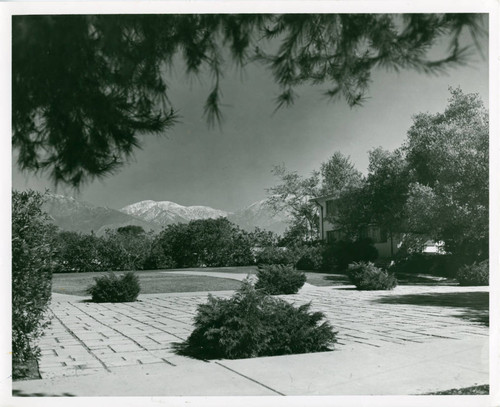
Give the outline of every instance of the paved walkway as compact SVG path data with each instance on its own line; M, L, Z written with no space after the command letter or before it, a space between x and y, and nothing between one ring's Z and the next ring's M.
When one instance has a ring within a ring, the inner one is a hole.
M390 292L363 292L349 288L316 287L307 285L298 294L281 297L298 305L312 301L313 310L321 310L337 331L338 343L334 352L264 358L205 362L175 355L174 345L186 339L192 330L192 320L198 304L205 302L208 293L159 294L141 295L138 302L119 304L94 304L73 296L54 295L51 307L52 323L40 343L42 354L40 365L42 379L13 383L14 393L19 395L40 393L44 395L67 394L86 396L101 395L154 395L158 396L181 395L256 395L415 394L488 383L488 336L487 317L488 295L487 288L401 286ZM243 278L234 274L226 274L224 278ZM230 296L230 292L218 292L217 296Z

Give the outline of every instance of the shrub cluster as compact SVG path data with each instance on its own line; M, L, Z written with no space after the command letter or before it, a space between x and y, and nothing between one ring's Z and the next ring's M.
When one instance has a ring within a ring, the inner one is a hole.
M397 282L396 277L392 274L375 266L372 262L360 262L349 265L348 274L350 281L356 286L358 290L390 290L397 286Z
M134 270L207 266L212 267L237 266L250 265L254 263L254 258L251 250L256 242L273 242L273 234L260 231L247 233L224 218L195 220L187 224L168 225L162 232L155 236L151 233L146 233L141 227L132 225L106 231L104 236L65 231L59 232L55 245L57 253L55 272L84 272Z
M258 280L255 286L256 289L270 295L291 294L295 294L304 284L306 280L306 276L302 271L296 270L291 266L287 265L273 264L275 265L262 265L258 267L257 276Z
M332 326L326 321L319 323L324 318L324 314L319 312L310 312L310 303L297 308L283 300L269 296L257 290L249 282L244 282L239 291L230 299L215 298L210 295L207 303L199 305L195 319L195 328L182 347L181 353L200 358L207 359L223 358L232 359L326 351L332 347L336 341Z
M90 272L114 270L140 270L145 268L147 259L150 257L153 235L144 231L141 227L129 225L115 230L109 230L102 236L65 231L59 232L55 246L57 251L56 266L56 272Z
M266 264L275 264L287 265L295 263L292 254L288 248L272 245L258 249L255 255L255 262L257 265Z
M474 263L471 265L465 265L460 268L456 274L456 278L461 286L478 286L489 285L489 262L490 261L486 260L479 263Z
M36 345L37 338L41 336L44 325L44 315L51 297L52 268L54 255L53 248L53 242L55 234L55 228L51 225L48 216L41 210L44 199L42 195L34 191L18 192L13 190L12 199L12 347L13 377L17 378L25 376L26 364L39 356L39 349Z
M116 302L132 302L136 300L140 291L140 285L138 277L132 272L128 272L119 277L118 277L113 273L95 278L95 284L87 289L88 294L92 296L92 301L100 303L107 302L115 303Z

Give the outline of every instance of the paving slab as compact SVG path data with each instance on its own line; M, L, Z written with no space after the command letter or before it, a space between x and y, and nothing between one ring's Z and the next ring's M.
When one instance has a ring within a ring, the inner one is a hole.
M342 346L338 351L308 354L234 360L226 360L217 362L245 376L256 380L286 395L408 395L425 393L488 383L488 341L483 338L474 338L450 342L443 339L424 344L389 345L383 348L383 353L363 344L358 343Z
M116 368L112 372L81 376L74 376L55 379L23 381L14 383L14 396L28 396L36 394L40 396L56 396L60 395L71 396L147 396L151 397L160 396L229 396L233 395L246 396L266 396L279 395L277 392L214 363L196 361L180 366L163 365L131 366Z
M43 380L13 383L14 390L37 393L37 388L54 394L63 391L65 382L78 395L264 395L268 394L307 395L416 394L488 383L488 288L484 287L401 286L392 291L363 292L349 287L317 287L306 285L295 295L280 297L296 305L312 303L312 310L323 312L337 332L336 351L326 353L212 362L208 363L176 355L175 346L189 336L198 304L205 302L209 293L150 294L140 296L138 302L118 304L96 304L66 295L54 295L50 307L51 323L39 344L42 351L39 368ZM165 387L162 374L176 385ZM215 292L215 296L228 297L233 292ZM213 389L205 390L204 379L213 384ZM137 381L145 386L131 385L135 374ZM103 383L114 382L119 383L108 388ZM238 274L219 273L224 278Z

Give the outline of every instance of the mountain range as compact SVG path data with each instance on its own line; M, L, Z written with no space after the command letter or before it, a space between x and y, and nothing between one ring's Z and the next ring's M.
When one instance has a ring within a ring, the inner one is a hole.
M187 223L192 220L225 217L245 230L252 231L257 227L277 233L283 234L287 226L287 214L281 214L275 215L267 205L264 200L256 202L243 209L233 212L229 212L205 206L183 206L174 202L146 200L129 205L119 210L97 206L62 195L49 194L43 208L52 218L55 224L63 230L74 231L84 233L94 232L98 235L103 235L106 229L114 229L128 225L142 226L144 230L158 232L166 225L178 223Z

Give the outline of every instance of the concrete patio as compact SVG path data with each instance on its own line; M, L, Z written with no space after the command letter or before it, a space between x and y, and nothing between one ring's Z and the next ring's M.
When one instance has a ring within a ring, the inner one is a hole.
M333 352L235 360L201 361L176 355L173 345L186 339L192 330L192 321L197 305L205 301L208 293L157 294L141 295L138 302L118 304L93 304L79 297L54 294L51 306L52 322L40 344L42 351L40 366L41 380L13 382L13 395L55 396L139 396L348 395L412 395L488 383L488 287L400 286L392 291L361 292L349 287L316 287L306 284L298 294L281 297L298 305L312 301L312 308L323 312L338 333L338 342ZM227 274L219 277L242 279L244 275ZM232 292L216 292L216 296L230 296Z

